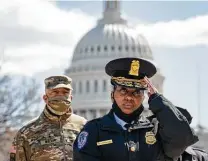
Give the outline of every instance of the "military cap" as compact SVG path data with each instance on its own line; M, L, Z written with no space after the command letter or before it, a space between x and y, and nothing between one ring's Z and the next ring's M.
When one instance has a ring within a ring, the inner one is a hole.
M145 76L149 78L151 78L157 71L156 66L150 61L145 59L139 58L130 58L126 57L128 58L121 58L113 60L108 63L107 64L105 68L106 73L110 76L111 76L111 84L115 85L119 85L134 88L147 88L146 84L142 80Z
M59 75L61 76L51 76L45 79L44 84L45 82L45 88L48 89L64 88L67 88L72 90L72 85L71 87L72 79L70 77L63 75Z

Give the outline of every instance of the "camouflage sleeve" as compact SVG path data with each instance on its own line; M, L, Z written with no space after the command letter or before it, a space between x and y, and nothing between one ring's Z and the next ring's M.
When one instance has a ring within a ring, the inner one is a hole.
M28 161L28 159L26 157L26 152L24 146L24 137L20 134L22 133L18 132L12 144L12 146L10 150L10 161Z

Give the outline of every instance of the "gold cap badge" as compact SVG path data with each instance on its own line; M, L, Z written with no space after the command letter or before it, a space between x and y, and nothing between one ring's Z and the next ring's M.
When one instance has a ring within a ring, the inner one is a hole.
M139 74L139 72L140 64L138 60L133 60L131 64L130 71L129 70L129 75L131 75L138 76Z
M150 131L151 132L146 132L145 136L146 140L147 145L148 144L152 144L151 145L155 143L156 141L156 139L154 133Z

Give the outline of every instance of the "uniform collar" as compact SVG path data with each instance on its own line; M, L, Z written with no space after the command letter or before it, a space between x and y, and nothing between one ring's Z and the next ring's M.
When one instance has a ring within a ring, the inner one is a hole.
M100 117L100 121L101 129L104 130L119 132L123 129L122 128L115 120L115 118L113 114L113 113L112 109L109 113L101 118Z
M126 122L121 119L114 113L113 113L115 120L124 130L126 130L125 125L128 123Z
M100 121L101 125L101 129L105 130L114 131L115 131L119 132L125 128L122 127L126 125L126 123L124 121L119 118L119 119L115 117L115 115L112 110L108 113L108 114L102 117ZM131 130L144 128L148 128L153 127L153 125L147 117L147 116L142 113L140 116L140 117L136 122L132 122L132 126L130 128Z
M63 123L66 122L69 117L71 116L72 112L71 111L66 113L67 114L65 114L61 116L54 115L54 114L50 112L46 106L45 106L44 110L41 116L41 118L42 118L55 123L61 123L59 122Z

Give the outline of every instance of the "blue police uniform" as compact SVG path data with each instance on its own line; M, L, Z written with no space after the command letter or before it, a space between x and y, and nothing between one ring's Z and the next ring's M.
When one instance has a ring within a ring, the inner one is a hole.
M139 115L127 123L118 115L117 110L120 108L115 108L116 104L114 101L112 110L106 115L100 118L88 122L79 134L74 143L73 150L73 160L76 161L153 161L160 160L164 161L171 160L177 160L178 158L188 146L194 144L198 139L192 131L186 118L179 109L175 107L172 103L159 93L151 95L148 102L149 104L149 108L153 113L155 118L150 118L145 116L142 111L143 110L142 106L138 108L136 115ZM156 73L156 67L149 61L138 58L120 58L122 59L117 59L110 62L106 65L106 73L111 76L111 84L135 88L146 89L145 85L138 81L146 76L150 78Z

